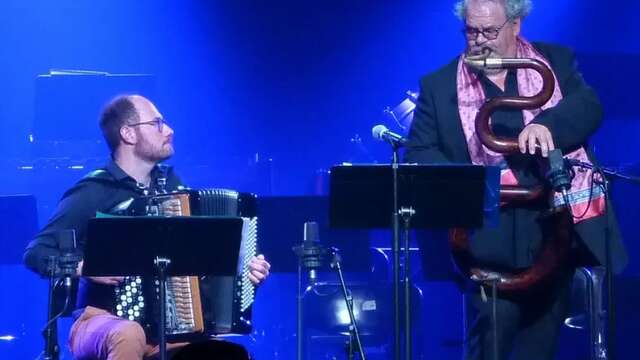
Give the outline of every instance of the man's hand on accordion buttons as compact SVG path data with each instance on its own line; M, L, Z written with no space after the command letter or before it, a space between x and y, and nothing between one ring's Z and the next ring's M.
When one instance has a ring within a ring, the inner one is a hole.
M260 285L269 275L270 264L266 261L264 255L261 254L252 258L248 264L249 270L249 274L248 276L251 282L255 285Z

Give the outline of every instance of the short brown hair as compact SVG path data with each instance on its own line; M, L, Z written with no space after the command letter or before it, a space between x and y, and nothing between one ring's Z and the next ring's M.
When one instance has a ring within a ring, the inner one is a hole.
M112 154L116 151L120 143L120 130L122 126L128 123L134 123L139 121L139 116L134 104L131 99L131 95L123 95L115 98L105 107L101 115L100 122L100 128Z

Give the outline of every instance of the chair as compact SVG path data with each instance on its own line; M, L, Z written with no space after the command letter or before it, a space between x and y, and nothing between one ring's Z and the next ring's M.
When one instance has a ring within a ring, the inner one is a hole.
M590 355L590 360L605 360L608 358L605 337L605 319L606 313L603 307L603 284L605 273L605 268L600 265L595 267L584 267L578 268L574 278L574 293L583 293L584 302L582 307L584 312L576 314L565 319L564 324L570 328L579 329L589 329L590 341L591 346Z

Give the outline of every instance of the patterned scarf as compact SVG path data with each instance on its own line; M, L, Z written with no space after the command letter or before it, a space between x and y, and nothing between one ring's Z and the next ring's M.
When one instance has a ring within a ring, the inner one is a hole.
M518 185L518 181L502 155L494 152L482 145L476 134L475 125L475 118L479 109L485 101L485 94L478 75L464 62L464 53L459 59L457 71L457 93L459 113L470 156L473 164L499 166L501 167L501 185ZM592 182L592 170L577 171L569 189L569 201L574 217L575 223L604 214L605 205L604 198L601 188ZM518 91L521 96L532 96L538 93L542 87L542 77L533 69L517 69L517 75ZM556 106L563 98L555 73L555 89L549 101L539 109L527 110L522 110L525 125L529 124L539 113L546 109ZM518 37L517 42L517 53L516 57L537 59L549 66L549 62L525 39ZM565 157L590 163L584 148L580 148ZM554 199L555 206L564 204L564 200L561 194L555 194Z

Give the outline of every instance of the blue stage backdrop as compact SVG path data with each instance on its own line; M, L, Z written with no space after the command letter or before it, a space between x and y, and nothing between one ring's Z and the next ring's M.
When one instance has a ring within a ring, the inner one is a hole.
M0 10L0 195L34 194L40 226L50 216L62 192L86 172L108 160L107 150L95 131L101 104L100 93L110 86L150 95L175 131L176 156L169 161L192 187L229 187L265 195L308 195L322 193L327 168L341 162L387 162L390 149L370 139L371 126L381 123L398 130L383 114L383 109L399 104L407 90L416 90L420 76L445 64L464 48L460 22L452 14L453 1L396 1L334 0L315 2L284 0L264 1L76 0L2 0ZM640 150L635 146L640 135L640 117L636 109L640 42L633 26L640 22L640 2L633 0L606 2L591 0L534 0L534 10L522 27L527 39L554 42L573 47L586 80L598 91L605 107L605 122L591 142L603 164L640 175ZM2 245L13 258L0 265L1 290L0 333L18 336L16 341L0 340L0 359L35 359L42 343L38 333L46 312L46 284L20 266L19 254L27 241L12 231L0 233ZM293 359L295 275L279 272L259 293L255 337L243 339L261 359ZM419 307L422 327L417 330L423 353L441 359L457 359L461 350L461 298L451 283L425 281L419 271L415 274L425 299ZM621 284L635 284L640 276L640 243L636 229L640 207L640 190L624 181L615 181L613 195L632 262L621 278ZM631 332L619 331L621 358L632 358ZM627 330L636 310L620 306L621 330ZM565 350L586 346L571 334ZM639 298L631 285L619 292L627 299ZM114 82L133 78L144 82L117 87ZM587 350L569 354L562 359L578 359ZM382 344L370 350L385 358ZM62 334L68 327L69 319L62 322ZM291 250L282 244L283 253Z

